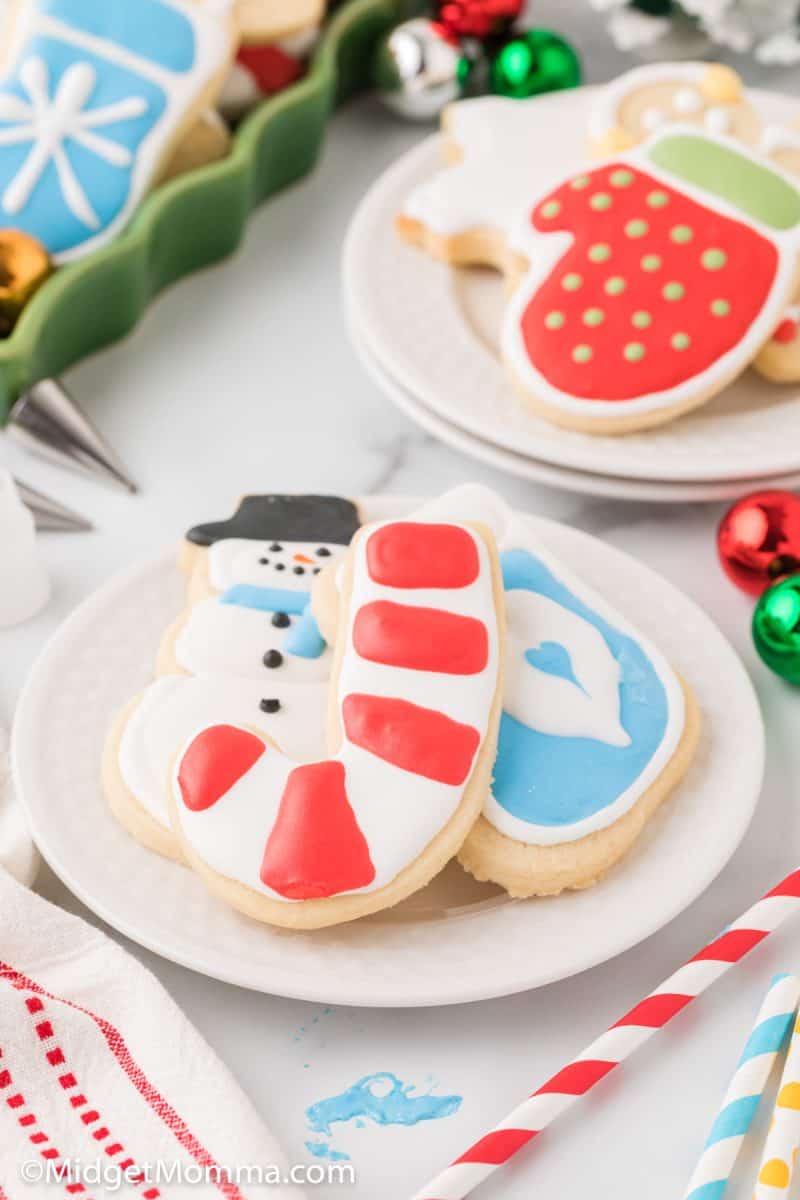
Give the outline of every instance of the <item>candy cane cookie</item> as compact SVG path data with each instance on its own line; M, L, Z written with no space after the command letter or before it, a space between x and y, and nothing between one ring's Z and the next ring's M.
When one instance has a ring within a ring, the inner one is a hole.
M398 224L400 233L435 255L460 261L484 261L505 271L514 287L503 318L501 341L505 367L526 406L555 425L600 434L624 433L664 423L708 401L744 371L770 337L796 292L800 270L800 183L772 162L737 141L688 126L669 126L648 141L589 170L577 172L528 204L524 213L498 240L494 224L480 227L480 199L466 197L450 216L437 200L436 187L424 185L411 194Z
M477 524L390 520L365 527L337 572L338 612L335 658L331 679L328 734L330 758L312 763L296 763L277 743L233 722L199 729L176 754L170 814L185 857L213 891L231 905L258 920L294 928L317 928L350 920L393 905L426 884L460 848L480 812L489 788L500 710L504 640L502 586L493 538Z
M502 715L492 788L480 817L458 855L461 862L477 879L498 882L514 896L548 895L593 884L629 851L653 815L679 783L694 757L701 722L694 697L660 652L635 626L597 595L545 549L523 519L513 514L489 489L466 484L423 507L425 519L480 520L493 529L498 545L505 592L507 642Z

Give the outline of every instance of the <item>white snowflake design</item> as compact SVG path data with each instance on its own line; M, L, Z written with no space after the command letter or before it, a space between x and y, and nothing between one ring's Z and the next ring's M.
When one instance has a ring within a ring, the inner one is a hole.
M54 163L65 202L72 214L88 228L96 230L102 225L77 177L63 143L69 138L111 166L123 169L131 165L133 155L128 148L93 130L119 121L141 117L147 110L145 98L133 96L110 105L93 108L85 107L95 87L98 74L89 63L74 63L64 72L51 99L50 75L47 63L39 56L26 59L20 70L20 79L29 100L10 93L0 93L0 122L14 122L13 126L0 129L0 147L31 142L31 150L15 178L9 182L0 201L5 212L14 215L25 207L49 163Z

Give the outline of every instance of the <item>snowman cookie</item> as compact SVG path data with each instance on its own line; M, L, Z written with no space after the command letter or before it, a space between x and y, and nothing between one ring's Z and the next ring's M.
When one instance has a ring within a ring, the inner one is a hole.
M492 787L481 816L459 853L460 862L478 879L496 881L515 896L547 895L592 885L629 851L647 823L684 776L696 750L701 719L693 695L658 650L644 635L547 552L522 518L518 518L488 489L466 484L426 506L420 513L428 519L483 520L493 531L498 543L505 594L507 641L503 707Z
M598 157L611 156L631 149L669 124L697 125L713 134L725 135L752 145L758 144L762 126L760 118L745 96L741 79L729 66L699 62L659 63L635 68L598 90L597 98L593 102L589 120L590 150Z
M541 197L532 196L520 217L498 236L494 209L482 226L480 195L464 198L462 210L448 218L433 182L412 194L398 223L400 234L438 256L455 261L484 261L505 271L515 286L503 320L501 352L513 382L532 411L560 426L597 433L623 433L668 421L710 399L743 371L770 337L796 291L800 259L800 183L739 142L690 127L676 126L590 170L577 171Z
M482 808L489 785L500 712L504 639L501 580L493 538L479 526L466 523L415 520L377 522L361 530L336 574L336 589L321 594L336 598L336 652L330 684L329 757L309 763L296 760L283 744L232 720L197 730L176 754L170 817L185 857L216 895L252 918L291 928L318 928L351 920L394 904L425 885L461 847ZM323 625L333 619L319 612Z
M325 681L330 673L331 652L319 630L311 608L311 591L323 568L342 556L361 522L354 502L333 496L265 495L245 497L231 519L196 527L189 532L182 554L183 567L190 571L190 606L166 632L157 660L157 674L225 674L275 685L283 682L306 683Z
M0 221L35 236L59 263L73 260L105 244L123 228L145 194L160 178L172 154L199 115L213 103L225 77L234 49L234 28L228 2L220 0L12 0L13 21L0 82Z

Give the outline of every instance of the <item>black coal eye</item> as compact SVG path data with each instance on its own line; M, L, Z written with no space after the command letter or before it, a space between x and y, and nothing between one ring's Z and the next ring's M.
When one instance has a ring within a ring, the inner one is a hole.
M272 543L269 548L270 552L276 553L281 552L284 548L278 543Z
M273 568L277 571L281 571L285 570L285 564L281 563L276 563Z
M269 559L265 557L263 557L259 559L260 566L261 565L269 565Z
M260 702L260 708L264 713L273 714L279 711L281 706L279 699L262 699Z
M322 568L316 567L313 570L313 575L316 575L315 576L319 574Z
M316 555L319 557L331 557L331 551L325 547L321 547L316 550Z
M293 569L293 574L301 576L305 574L305 569L300 566L295 566Z

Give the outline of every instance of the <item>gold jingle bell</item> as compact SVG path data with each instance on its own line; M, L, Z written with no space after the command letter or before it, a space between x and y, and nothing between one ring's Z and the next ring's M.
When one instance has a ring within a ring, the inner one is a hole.
M36 291L52 272L53 264L48 252L38 240L21 231L13 229L0 229L0 336L5 336L10 332L25 306Z

